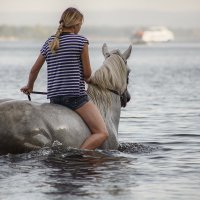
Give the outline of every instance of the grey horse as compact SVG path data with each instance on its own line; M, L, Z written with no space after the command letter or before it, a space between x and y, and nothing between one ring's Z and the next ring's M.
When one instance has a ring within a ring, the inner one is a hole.
M64 147L68 147L79 148L86 138L91 134L90 131L80 116L73 111L63 106L49 103L38 103L25 100L2 99L0 102L0 154L13 153L21 153L39 149L43 147L51 147L54 142L57 141ZM131 53L132 47L130 46L126 51L122 53L118 50L114 50L109 52L106 44L104 44L102 50L105 60L102 66L91 76L92 83L88 85L87 93L92 101L96 104L102 115L106 123L109 134L108 138L101 147L103 149L118 149L119 144L118 139L118 128L120 117L121 107L125 107L127 103L130 99L130 95L127 88L128 83L129 69L126 63Z

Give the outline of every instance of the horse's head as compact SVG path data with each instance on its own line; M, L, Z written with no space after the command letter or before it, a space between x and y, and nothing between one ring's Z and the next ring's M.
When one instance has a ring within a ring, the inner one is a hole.
M102 51L103 54L105 58L105 63L109 62L109 60L113 60L115 58L113 57L118 57L118 58L120 61L120 65L115 65L120 69L118 69L121 76L116 77L114 77L118 79L116 81L120 83L122 85L117 87L116 88L117 84L113 84L114 88L110 89L110 91L111 91L119 95L120 95L121 102L121 106L124 107L126 106L127 102L129 102L131 98L130 93L129 93L127 88L129 81L129 76L130 70L127 65L127 60L130 56L132 50L132 46L130 45L126 51L122 53L118 49L116 50L112 50L110 53L106 44L103 44ZM121 77L122 80L119 79L119 77Z
M127 60L129 57L131 53L132 48L131 46L123 53L122 53L118 50L114 50L110 52L109 52L106 44L104 44L102 49L105 60L100 68L92 75L90 84L88 85L88 89L87 91L93 101L98 107L102 114L105 114L111 106L111 105L113 98L113 94L118 96L119 98L120 96L120 101L116 101L118 106L116 107L118 108L125 107L127 103L130 99L130 95L127 88L128 84L128 78L130 70L129 69L127 65ZM118 104L121 102L121 105Z

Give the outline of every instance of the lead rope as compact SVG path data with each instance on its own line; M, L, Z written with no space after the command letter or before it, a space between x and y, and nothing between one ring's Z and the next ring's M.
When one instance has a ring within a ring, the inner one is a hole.
M31 102L31 99L30 94L27 94L29 102L30 100Z

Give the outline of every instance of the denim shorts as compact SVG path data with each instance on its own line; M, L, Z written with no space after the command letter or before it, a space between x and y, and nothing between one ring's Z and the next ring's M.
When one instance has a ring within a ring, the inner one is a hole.
M76 97L63 96L59 96L50 98L50 103L62 105L67 107L73 110L75 110L79 108L89 101L89 99L88 95L85 95Z

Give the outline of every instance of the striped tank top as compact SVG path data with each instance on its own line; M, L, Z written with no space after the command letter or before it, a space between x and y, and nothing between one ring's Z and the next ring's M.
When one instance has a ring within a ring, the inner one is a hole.
M83 68L81 58L81 54L85 43L89 44L88 40L84 37L80 35L76 34L66 33L62 33L59 38L60 42L60 47L53 54L49 48L49 44L55 36L51 36L45 43L42 47L40 51L43 56L44 56L47 63L47 98L59 96L64 96L75 97L80 96L85 94L85 84L83 74Z

